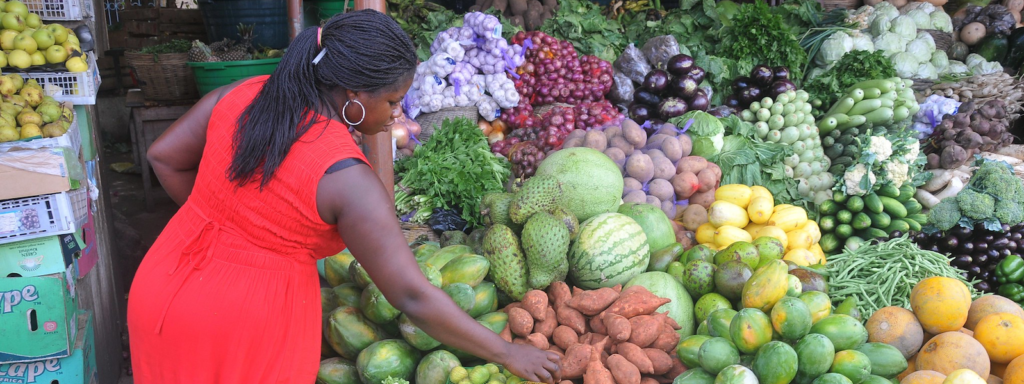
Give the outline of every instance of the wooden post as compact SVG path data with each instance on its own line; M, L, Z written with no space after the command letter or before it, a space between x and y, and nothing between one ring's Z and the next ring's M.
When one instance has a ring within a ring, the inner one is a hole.
M287 6L287 10L289 22L289 26L290 40L292 40L303 30L303 11L302 13L303 4L303 0L289 0Z
M373 169L374 169L388 191L393 194L394 188L394 176L391 135L387 133L382 133L370 136L364 136L364 142L368 150L367 157ZM385 0L355 0L355 10L372 9L384 13L386 12L386 4Z

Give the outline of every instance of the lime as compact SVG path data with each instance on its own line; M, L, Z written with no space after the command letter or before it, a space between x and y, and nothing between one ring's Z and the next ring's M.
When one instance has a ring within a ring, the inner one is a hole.
M490 373L485 366L476 366L469 371L469 380L474 384L484 384L488 382L490 378Z
M457 383L468 378L469 374L465 367L457 366L451 370L450 374L449 379L452 383Z

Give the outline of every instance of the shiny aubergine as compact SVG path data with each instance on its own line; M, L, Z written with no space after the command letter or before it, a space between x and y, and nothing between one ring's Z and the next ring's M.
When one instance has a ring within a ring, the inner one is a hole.
M671 79L667 71L660 70L653 70L647 74L642 85L643 89L656 93L663 92L668 86Z
M967 241L960 243L960 245L957 249L959 252L967 254L973 254L974 250L974 243Z
M997 250L1006 248L1007 246L1010 242L1010 240L1004 237L1002 237L992 241L990 247Z
M796 89L795 85L789 80L779 80L772 83L768 88L769 95L773 98L776 98L777 96L787 92Z
M949 230L948 233L953 235L957 237L961 240L965 240L969 238L973 235L973 230L959 226L955 226L955 227Z
M980 281L976 283L975 282L974 286L976 290L984 292L990 292L991 290L991 285L986 281Z
M674 76L680 77L687 76L694 66L694 59L690 56L683 54L679 54L670 58L667 64L667 71Z
M973 258L969 255L957 255L951 260L951 265L958 268L963 269L969 266L973 263Z
M739 99L747 105L755 101L761 100L761 90L755 86L751 86L743 90L739 93Z
M959 244L959 240L954 236L946 236L940 244L939 244L941 248L952 250L957 249Z
M654 106L660 104L662 98L656 94L652 92L645 90L639 90L634 93L634 102Z
M687 104L684 100L677 98L670 97L663 100L658 107L659 116L665 119L669 119L684 115L689 109Z
M629 107L629 112L630 118L637 122L645 122L649 120L653 117L651 114L652 111L650 106L640 103L635 103Z
M780 66L772 68L773 74L773 78L775 81L782 80L789 80L790 72L788 68L783 66Z
M707 111L710 106L710 101L706 93L702 90L698 89L693 96L689 99L689 108L692 110Z
M731 85L733 92L737 94L748 88L752 85L753 81L748 77L742 76L738 77L732 81Z
M671 80L671 91L674 96L686 100L690 100L698 89L698 85L691 77L678 77Z
M989 248L989 244L985 242L981 241L975 241L974 244L975 253L982 253L987 252Z
M771 68L767 66L763 65L757 65L751 70L750 78L760 86L763 87L769 86L773 80L774 74Z
M690 71L688 75L691 78L698 84L702 83L705 78L705 73L704 69L700 68L701 67L694 66Z

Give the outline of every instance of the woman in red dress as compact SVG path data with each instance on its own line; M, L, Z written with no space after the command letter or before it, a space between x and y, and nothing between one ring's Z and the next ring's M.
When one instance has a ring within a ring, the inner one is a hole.
M349 134L348 125L368 136L386 131L400 113L400 102L409 88L417 63L412 42L393 19L376 11L363 10L335 16L321 28L309 28L297 36L273 74L237 82L208 93L151 146L148 156L160 181L174 201L182 205L147 254L134 279L129 298L128 318L134 374L137 384L268 383L309 384L316 378L321 342L321 309L316 260L349 248L390 302L436 340L505 366L523 379L553 383L558 377L558 355L528 346L508 343L464 313L443 291L432 286L421 272L400 230L390 196Z

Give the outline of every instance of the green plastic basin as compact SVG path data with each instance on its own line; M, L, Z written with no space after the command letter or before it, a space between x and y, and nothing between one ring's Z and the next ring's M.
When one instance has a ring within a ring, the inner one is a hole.
M245 78L262 75L268 75L273 72L281 60L281 58L273 58L273 59L221 62L209 62L203 63L189 62L188 65L192 68L199 92L204 95L221 86L226 85Z

